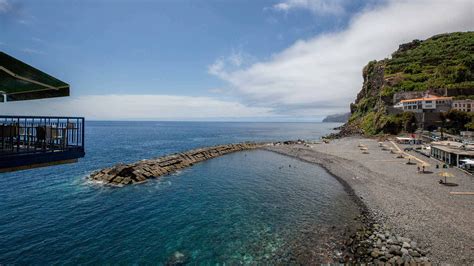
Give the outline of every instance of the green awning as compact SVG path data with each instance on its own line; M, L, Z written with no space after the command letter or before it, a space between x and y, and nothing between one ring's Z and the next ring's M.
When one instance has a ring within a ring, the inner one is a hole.
M58 97L69 96L69 85L31 66L8 55L0 51L0 102L4 101L2 94L7 96L7 101L14 101L40 99Z

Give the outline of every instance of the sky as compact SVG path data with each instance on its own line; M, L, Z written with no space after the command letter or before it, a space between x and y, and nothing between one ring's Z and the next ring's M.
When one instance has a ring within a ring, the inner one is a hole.
M362 86L362 67L370 61L387 58L403 43L416 39L424 39L439 33L474 30L474 1L468 0L229 0L78 0L0 0L0 50L34 66L70 84L71 97L20 102L0 103L0 114L83 116L92 120L185 120L220 121L318 121L329 114L346 112Z

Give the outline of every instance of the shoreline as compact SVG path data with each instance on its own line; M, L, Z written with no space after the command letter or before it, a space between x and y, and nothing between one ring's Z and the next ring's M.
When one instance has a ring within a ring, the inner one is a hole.
M407 243L412 242L409 238L404 237L391 233L389 229L384 225L384 221L373 212L356 192L350 184L342 177L336 174L328 168L328 165L322 162L316 162L299 157L299 156L269 147L265 147L260 149L262 149L286 156L308 163L318 165L339 182L343 186L344 190L356 204L359 210L360 214L357 220L361 226L357 228L345 228L349 233L349 238L345 239L344 244L339 247L341 251L339 257L339 263L382 263L386 262L394 264L413 263L430 263L429 259L425 256L428 252L422 251L424 256L420 256L416 262L413 257L405 258L402 251L403 242ZM400 248L395 251L393 255L385 260L380 260L380 251L390 250L385 246L376 253L372 253L371 246L377 246L377 241L380 239L372 236L383 234L384 238L393 238L392 244L399 244ZM392 257L394 261L389 261ZM362 251L358 248L363 247Z
M362 213L363 212L370 212L367 206L357 195L355 191L354 190L345 179L338 176L333 173L329 170L325 164L317 163L316 163L312 161L306 160L300 157L293 155L277 150L275 150L270 147L263 147L259 149L261 149L269 151L285 156L289 157L308 163L317 165L324 169L324 170L339 182L343 187L345 192L349 194L349 195L354 201Z
M437 173L416 174L416 166L405 165L404 159L395 159L394 154L380 149L377 140L360 137L347 137L332 141L328 144L308 145L273 145L264 149L321 166L340 182L361 208L362 220L365 226L352 237L347 246L355 253L357 262L422 263L428 262L439 263L469 264L473 262L473 247L474 233L469 224L474 218L472 198L450 195L447 188L438 184ZM473 190L474 186L471 177L455 169L449 169L457 176L456 181L463 190ZM370 154L362 154L357 145L362 142L369 147ZM429 161L432 165L432 171L436 162ZM361 245L365 248L358 250Z

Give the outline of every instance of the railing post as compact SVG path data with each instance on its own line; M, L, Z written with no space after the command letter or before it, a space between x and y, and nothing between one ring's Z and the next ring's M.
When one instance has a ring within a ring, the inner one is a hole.
M85 149L85 118L81 118L82 130L82 151L86 150Z
M66 122L65 137L64 135L65 139L64 141L65 143L65 148L68 149L69 143L69 118L67 118Z
M20 148L20 118L17 118L17 123L16 127L13 127L16 132L14 132L15 137L16 135L17 141L17 152L19 152Z
M81 117L57 117L35 116L6 116L0 115L0 157L6 157L15 154L35 153L42 152L66 151L70 148L77 151L79 150L84 151L85 147L85 118Z

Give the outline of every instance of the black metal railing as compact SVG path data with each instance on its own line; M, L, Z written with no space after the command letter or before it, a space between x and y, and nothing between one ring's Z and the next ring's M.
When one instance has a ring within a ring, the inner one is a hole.
M12 157L18 155L41 153L49 153L65 151L84 151L84 118L80 117L56 117L34 116L0 116L0 158Z

